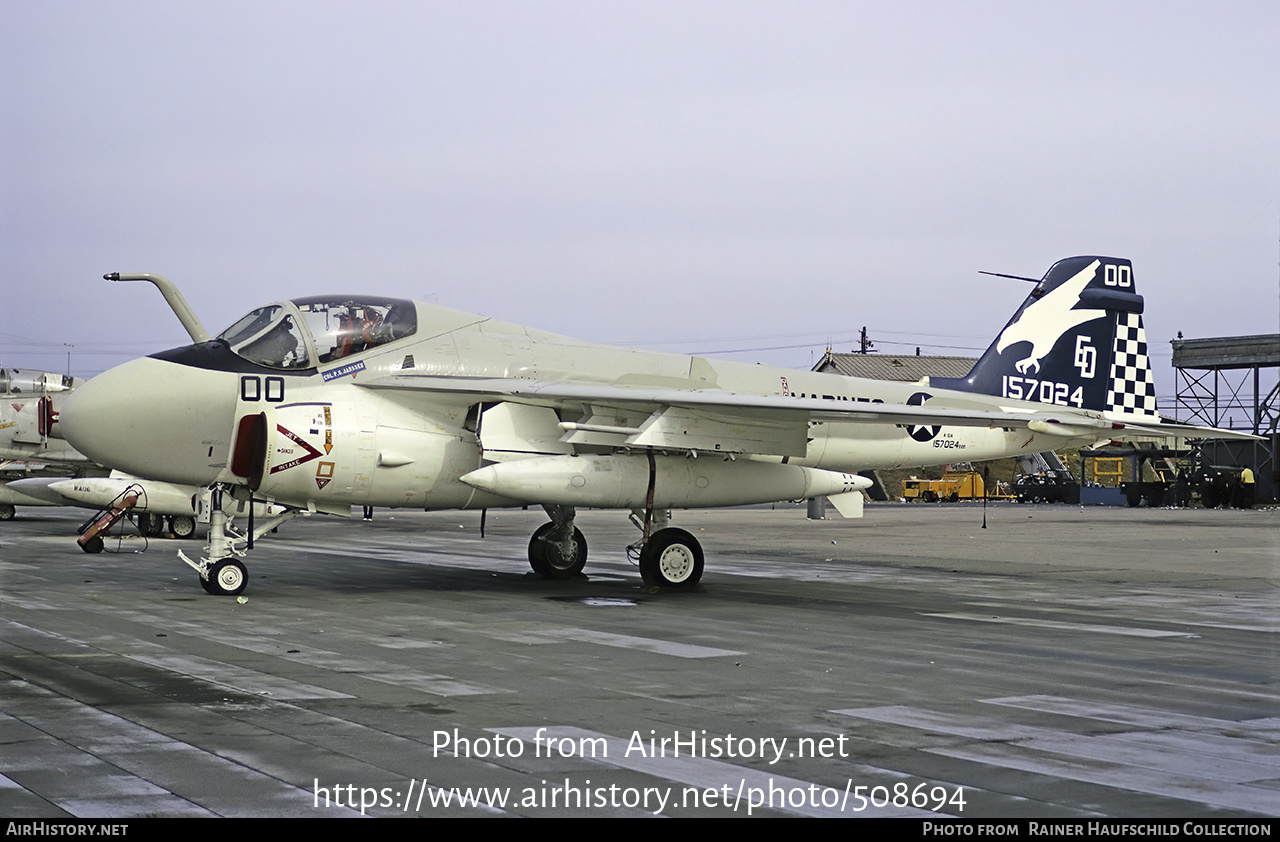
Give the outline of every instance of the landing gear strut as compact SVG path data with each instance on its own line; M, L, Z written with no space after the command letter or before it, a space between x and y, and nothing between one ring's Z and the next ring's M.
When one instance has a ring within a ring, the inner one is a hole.
M537 529L530 540L528 555L530 565L534 572L556 579L569 579L581 574L586 562L588 550L584 535L574 525L574 507L546 505L545 509L552 520Z
M180 549L177 554L199 574L199 584L210 595L240 595L247 586L247 568L238 558L246 555L247 549L241 549L237 544L251 545L250 540L260 537L284 522L307 511L299 509L290 509L252 530L249 536L234 528L222 507L223 495L230 488L222 486L213 486L210 498L209 542L205 548L205 556L198 562L191 561Z

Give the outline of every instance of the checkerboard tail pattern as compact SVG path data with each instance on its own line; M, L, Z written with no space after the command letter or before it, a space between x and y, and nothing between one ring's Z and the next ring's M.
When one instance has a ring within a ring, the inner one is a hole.
M1106 410L1125 414L1158 417L1155 390L1148 354L1147 342L1140 314L1123 312L1117 314L1117 318Z

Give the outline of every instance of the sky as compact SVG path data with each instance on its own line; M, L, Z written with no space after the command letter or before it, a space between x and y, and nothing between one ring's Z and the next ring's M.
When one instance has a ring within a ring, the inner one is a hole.
M979 355L1027 294L1025 283L978 274L982 270L1038 277L1060 257L1093 254L1132 258L1161 392L1173 390L1168 339L1280 331L1280 4L1272 2L768 2L560 1L186 2L0 0L0 254L4 261L0 366L89 374L189 341L154 287L102 281L104 272L155 272L175 281L212 333L268 301L333 291L411 297L595 341L809 368L828 346L849 351L864 324L880 352Z

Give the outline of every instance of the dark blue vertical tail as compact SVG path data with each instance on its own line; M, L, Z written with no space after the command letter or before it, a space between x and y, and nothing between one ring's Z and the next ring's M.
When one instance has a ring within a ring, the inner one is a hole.
M1084 256L1060 260L1048 271L965 379L931 379L932 385L1036 402L1118 413L1129 416L1157 417L1156 399L1142 320L1143 298L1135 292L1131 263L1124 259Z

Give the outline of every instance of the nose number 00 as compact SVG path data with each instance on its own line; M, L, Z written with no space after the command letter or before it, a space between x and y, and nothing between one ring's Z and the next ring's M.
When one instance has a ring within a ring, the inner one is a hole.
M278 403L283 402L285 390L283 378L278 376L268 376L264 378L254 375L246 375L241 377L240 388L240 400L248 402L264 401Z

